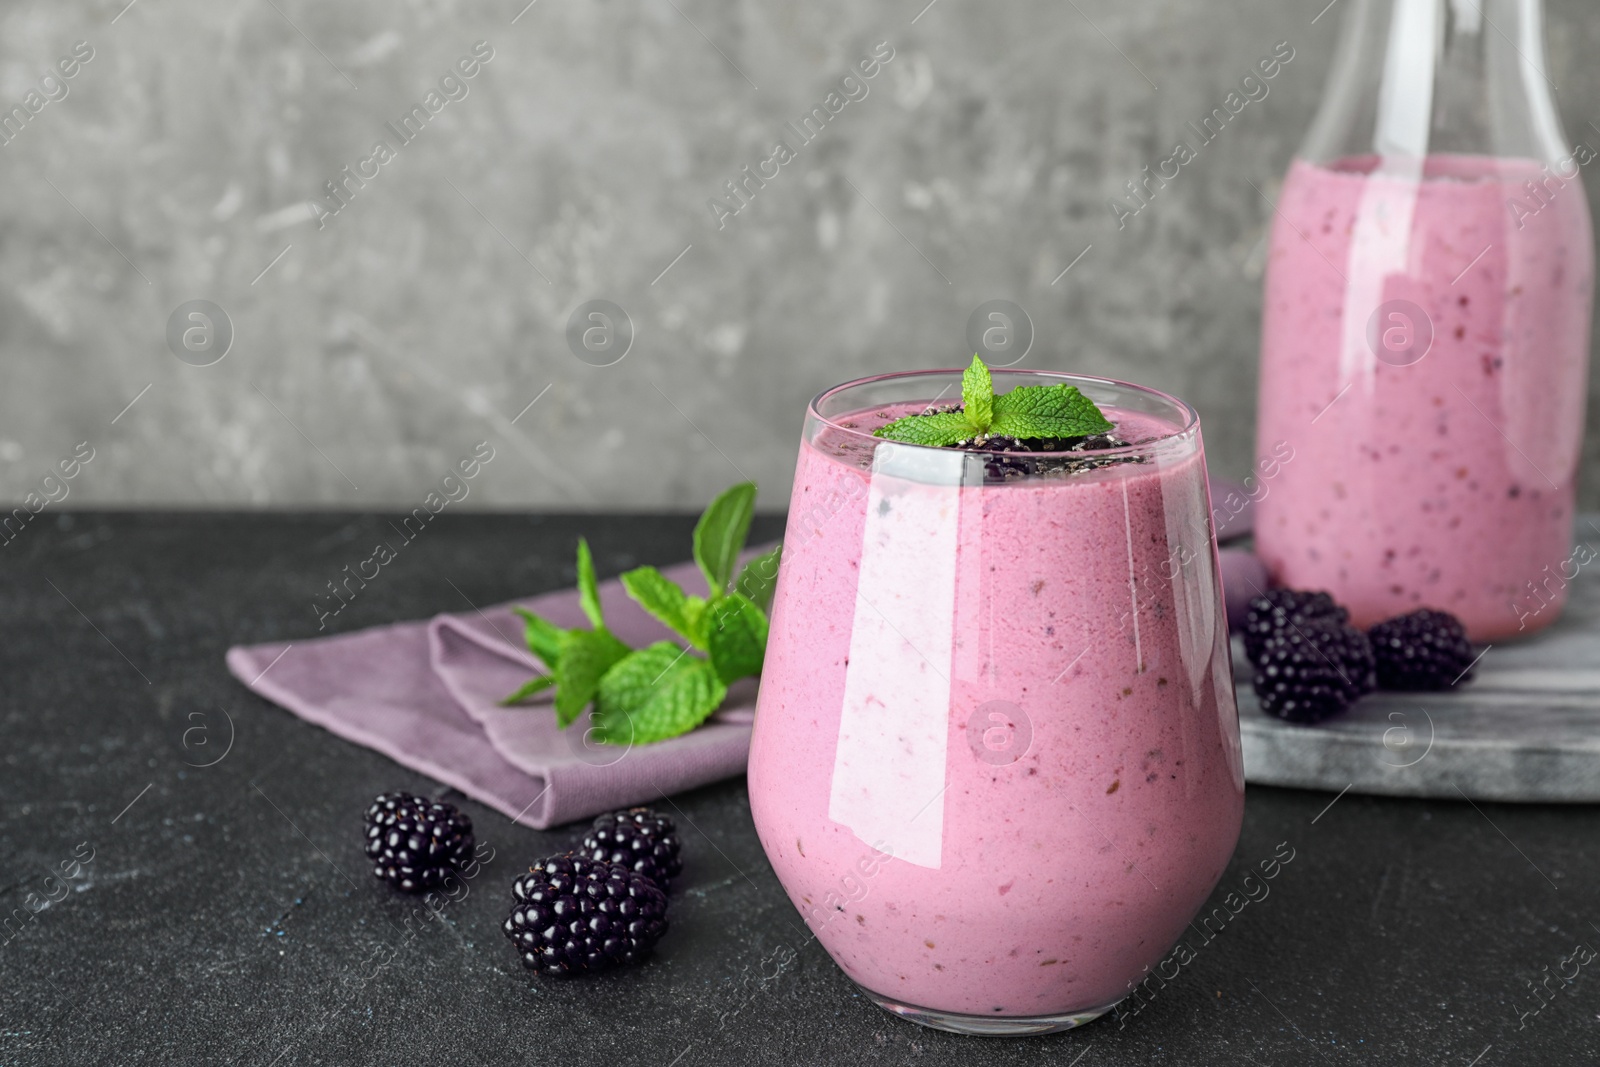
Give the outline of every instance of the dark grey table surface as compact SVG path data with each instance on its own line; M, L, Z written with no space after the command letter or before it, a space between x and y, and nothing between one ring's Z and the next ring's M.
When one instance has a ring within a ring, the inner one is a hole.
M534 832L456 795L496 857L442 921L405 925L415 906L368 876L361 851L361 815L374 793L397 787L436 792L430 781L296 719L241 689L222 666L228 644L312 635L312 594L388 529L384 516L46 513L0 552L0 738L0 1019L0 1064L615 1064L681 1067L715 1064L1441 1064L1591 1064L1600 1059L1600 960L1579 966L1574 949L1600 945L1600 819L1594 809L1365 798L1251 787L1237 855L1212 904L1285 842L1294 855L1262 898L1246 904L1126 1026L1111 1017L1064 1036L1009 1040L964 1038L917 1028L871 1006L805 933L758 846L741 779L678 796L688 866L667 937L645 967L582 982L549 982L526 974L498 930L513 875L530 859L567 846L574 831ZM569 583L574 537L589 536L603 574L683 557L692 520L657 516L443 516L337 619L342 630L503 600ZM778 520L762 518L758 536L777 536Z

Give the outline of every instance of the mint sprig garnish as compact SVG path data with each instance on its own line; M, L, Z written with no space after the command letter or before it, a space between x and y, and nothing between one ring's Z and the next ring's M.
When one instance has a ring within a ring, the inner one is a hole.
M612 635L604 624L592 559L587 543L579 540L578 585L580 604L593 629L562 629L522 608L513 609L525 620L525 643L549 672L532 679L501 703L514 705L554 685L557 723L566 729L592 703L595 734L606 743L623 745L663 740L696 728L719 707L731 683L761 671L769 628L765 610L771 599L781 548L776 548L748 562L734 582L733 572L748 535L757 491L754 483L739 483L716 497L694 528L693 555L707 582L707 596L691 595L653 566L635 568L620 577L628 595L684 642L661 641L635 651Z
M962 375L963 414L969 423L981 432L987 431L993 420L995 400L992 377L986 365L975 354L972 362Z
M1004 394L995 396L991 374L977 354L962 376L962 411L910 415L893 421L875 431L875 436L893 441L935 447L982 441L991 436L1005 436L1020 440L1082 437L1109 432L1115 427L1079 388L1067 384L1019 386Z
M899 442L936 447L956 444L979 437L984 431L968 421L964 413L952 412L907 416L889 423L874 432L875 436Z
M1020 386L1003 395L994 398L994 417L987 431L991 435L1009 436L1020 439L1043 438L1067 438L1109 433L1114 427L1096 405L1075 386L1059 384L1051 386Z

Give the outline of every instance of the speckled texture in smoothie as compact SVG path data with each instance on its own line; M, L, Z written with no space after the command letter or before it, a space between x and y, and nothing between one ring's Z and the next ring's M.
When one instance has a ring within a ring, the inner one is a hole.
M1570 554L1574 477L1583 431L1593 259L1587 205L1576 178L1538 200L1524 184L1539 173L1533 164L1447 156L1430 158L1422 180L1370 173L1372 159L1327 168L1296 161L1278 203L1265 295L1258 451L1264 457L1287 444L1294 454L1256 507L1256 548L1277 580L1292 587L1330 590L1363 626L1425 606L1456 613L1478 641L1539 629L1557 616L1566 581L1548 581ZM1432 347L1420 361L1402 367L1377 358L1367 341L1366 324L1382 303L1404 300L1422 308L1432 326Z
M1000 484L936 485L916 463L868 465L872 442L841 443L825 435L801 447L749 766L752 812L767 854L791 898L840 967L871 992L919 1007L990 1016L1048 1015L1108 1006L1163 956L1216 884L1234 848L1242 816L1243 786L1227 639L1211 542L1203 461L1196 448L1086 473ZM1121 436L1132 441L1175 431L1151 418L1111 411Z

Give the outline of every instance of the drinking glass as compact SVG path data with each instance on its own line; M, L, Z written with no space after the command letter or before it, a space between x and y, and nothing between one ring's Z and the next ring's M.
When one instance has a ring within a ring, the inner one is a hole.
M881 1007L925 1025L971 1034L1043 1033L1077 1026L1110 1010L1172 947L1221 877L1240 833L1244 786L1229 651L1198 416L1184 402L1143 387L1073 374L993 370L997 394L1017 385L1075 384L1107 414L1124 445L1094 452L994 454L900 444L873 437L873 428L961 393L959 371L925 371L864 379L823 392L806 412L748 768L751 808L763 846L785 890L831 958Z

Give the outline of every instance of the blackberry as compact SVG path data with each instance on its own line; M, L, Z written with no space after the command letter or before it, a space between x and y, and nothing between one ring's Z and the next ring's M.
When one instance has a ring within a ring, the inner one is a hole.
M1109 434L1095 434L1082 437L1022 439L1001 435L993 435L960 443L957 447L972 451L996 454L985 461L985 481L1003 481L1030 475L1062 472L1077 473L1120 462L1143 462L1138 456L1076 458L1056 455L1045 458L1028 458L1029 453L1093 452L1124 447L1129 443Z
M644 806L603 814L594 820L592 831L581 842L580 853L591 859L609 862L651 879L665 894L670 888L670 881L681 873L680 842L671 819Z
M1365 634L1350 625L1326 619L1278 631L1262 642L1253 684L1264 712L1292 723L1314 724L1342 711L1375 686L1373 650Z
M1374 651L1378 684L1385 689L1418 691L1447 689L1458 680L1469 680L1474 653L1462 623L1454 615L1434 610L1422 609L1375 625L1368 634Z
M1259 666L1258 660L1264 643L1281 630L1304 627L1313 622L1328 622L1336 625L1348 622L1348 612L1337 604L1328 593L1299 591L1288 589L1275 589L1250 600L1244 634L1245 650L1251 663Z
M551 976L590 974L640 962L667 930L665 894L651 881L622 867L571 852L539 861L513 883L514 907L502 927L528 967Z
M418 893L440 886L448 874L465 866L472 857L475 840L470 818L450 804L398 791L379 795L366 813L366 854L374 861L373 874L405 892Z

